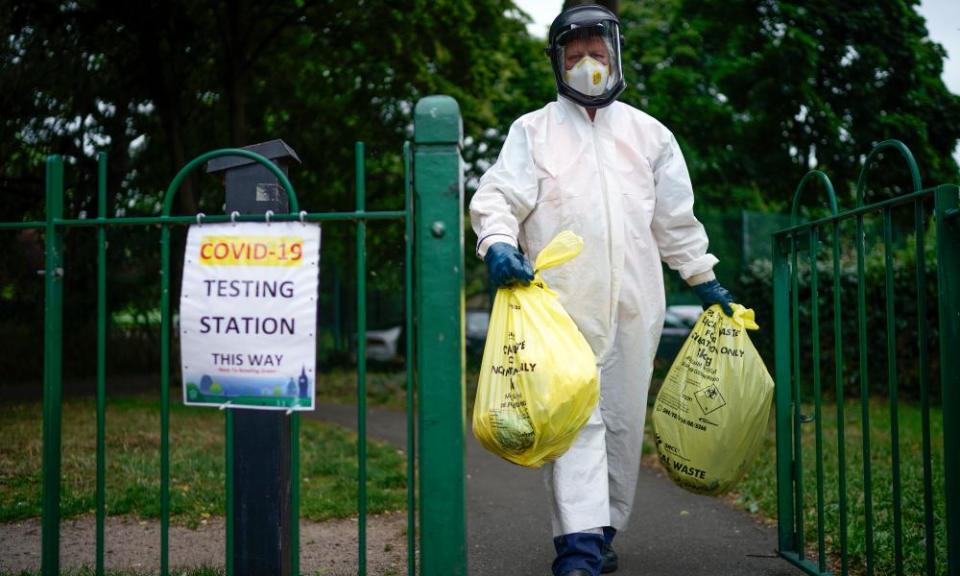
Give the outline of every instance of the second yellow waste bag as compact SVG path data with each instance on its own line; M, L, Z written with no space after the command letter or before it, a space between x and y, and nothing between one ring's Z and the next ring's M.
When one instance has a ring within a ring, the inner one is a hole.
M539 254L534 265L537 276L529 286L512 286L498 289L491 314L473 413L473 432L483 447L515 464L536 468L562 455L570 446L596 406L599 398L599 384L595 355L586 340L541 276L542 270L563 264L578 255L583 245L583 239L566 230L557 235Z
M704 311L679 352L658 393L652 417L660 461L674 482L692 492L711 495L720 494L733 486L749 465L766 436L774 384L761 358L747 335L747 330L758 330L753 310L732 303L733 317L727 317L716 304Z

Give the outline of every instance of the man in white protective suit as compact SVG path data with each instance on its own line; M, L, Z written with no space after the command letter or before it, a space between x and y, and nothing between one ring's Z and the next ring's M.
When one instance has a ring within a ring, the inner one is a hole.
M719 260L707 252L708 237L693 212L693 191L683 156L672 133L648 114L615 100L625 87L621 65L619 19L601 6L589 5L567 9L551 24L547 53L551 59L559 94L557 101L514 121L496 163L484 174L470 205L472 224L478 237L477 254L487 262L491 281L498 286L533 280L531 262L556 234L569 229L584 238L583 252L569 263L542 273L594 350L600 370L601 394L599 404L568 453L543 468L551 502L554 543L558 553L552 569L555 576L592 576L617 570L618 559L611 546L615 533L626 526L632 509L640 463L647 395L666 308L661 259L691 285L706 306L719 302L730 315L731 295L716 281L712 269Z

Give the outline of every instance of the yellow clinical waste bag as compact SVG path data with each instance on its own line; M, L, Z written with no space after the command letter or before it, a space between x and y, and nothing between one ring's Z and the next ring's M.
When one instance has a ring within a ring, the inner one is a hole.
M701 494L716 495L729 490L741 476L761 445L766 434L775 384L745 330L758 330L753 311L733 303L734 314L732 318L725 315L716 303L703 313L682 347L659 391L654 407L653 422L659 459L673 481L689 491Z
M563 264L579 254L584 241L572 232L566 231L557 235L539 254L535 263L535 279L527 286L516 285L498 289L490 318L473 414L473 433L485 448L511 462L524 466L536 468L560 456L569 448L595 408L599 398L598 372L593 351L572 319L563 308L556 294L546 284L541 276L543 270Z

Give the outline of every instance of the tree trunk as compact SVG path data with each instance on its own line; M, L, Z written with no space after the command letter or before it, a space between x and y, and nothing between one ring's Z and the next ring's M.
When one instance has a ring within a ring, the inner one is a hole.
M251 143L247 141L246 118L246 88L247 70L246 54L249 47L244 45L249 39L245 37L241 25L248 17L246 3L242 0L232 0L227 2L225 23L223 33L223 52L222 57L225 78L224 87L227 93L231 145L241 147Z
M240 147L252 144L247 139L246 106L246 88L244 75L231 64L232 72L227 85L229 101L230 129L231 145Z
M172 165L171 178L192 158L188 158L184 143L182 124L178 114L174 113L169 115L168 135L170 140L172 157L171 155ZM193 188L194 177L191 175L184 179L178 191L176 190L178 211L182 214L197 214L198 208Z
M174 18L162 1L142 14L137 22L141 39L143 70L156 71L146 75L146 84L151 101L155 104L170 150L170 179L188 162L183 123L186 116L181 101L182 84L178 67L179 56L170 43L176 41ZM193 214L197 212L197 204L194 193L192 177L186 177L177 193L177 206L181 214Z

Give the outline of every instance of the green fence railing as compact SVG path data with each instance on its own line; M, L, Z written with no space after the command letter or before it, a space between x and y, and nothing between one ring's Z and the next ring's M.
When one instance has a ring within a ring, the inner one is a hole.
M63 256L65 230L81 227L97 227L96 551L96 575L104 574L106 443L106 345L107 235L109 228L121 226L160 226L161 234L160 491L160 575L169 575L170 468L169 411L171 319L170 298L170 228L199 222L197 215L172 216L173 197L186 176L209 159L224 156L242 156L260 163L272 172L288 195L290 213L272 215L272 221L351 222L356 226L358 430L358 575L366 575L366 353L366 222L372 220L402 220L405 224L405 290L407 446L407 575L466 576L466 552L463 456L465 419L463 347L463 191L461 155L462 127L458 104L446 95L421 99L415 110L415 142L404 146L404 204L401 210L366 211L363 143L356 145L356 209L351 212L301 212L293 186L277 166L264 157L247 150L233 148L211 151L195 158L178 172L167 189L160 216L109 217L106 213L106 155L99 155L97 218L65 218L63 158L51 155L46 162L46 220L0 223L0 230L41 229L45 235L45 263L42 518L42 574L60 574L60 524L63 274L71 268ZM226 570L229 575L233 570L232 513L232 410L226 410ZM291 417L292 518L299 520L299 413ZM299 522L291 522L290 573L299 574ZM202 222L265 221L265 215L206 215ZM419 442L415 442L414 417L419 421Z
M781 555L810 574L895 574L960 575L960 215L960 188L952 184L923 189L914 156L901 142L890 140L878 144L865 159L857 187L857 207L840 213L830 178L816 170L802 178L793 200L791 226L773 234L778 506L778 542ZM867 174L877 159L890 152L902 157L909 168L911 192L868 205L864 204ZM812 181L821 183L830 215L802 223L799 219L800 198ZM882 237L869 246L864 219L880 217ZM822 303L821 274L833 277ZM935 261L926 245L930 238L935 244ZM936 300L936 314L930 309L929 294ZM904 390L909 390L913 400L900 400ZM902 411L919 412L919 418L910 418ZM940 345L931 352L930 343L935 337ZM919 438L919 449L905 438ZM850 227L854 228L853 240L845 240ZM823 368L832 369L832 377L824 378ZM824 319L833 330L820 331ZM932 433L942 427L942 438Z

